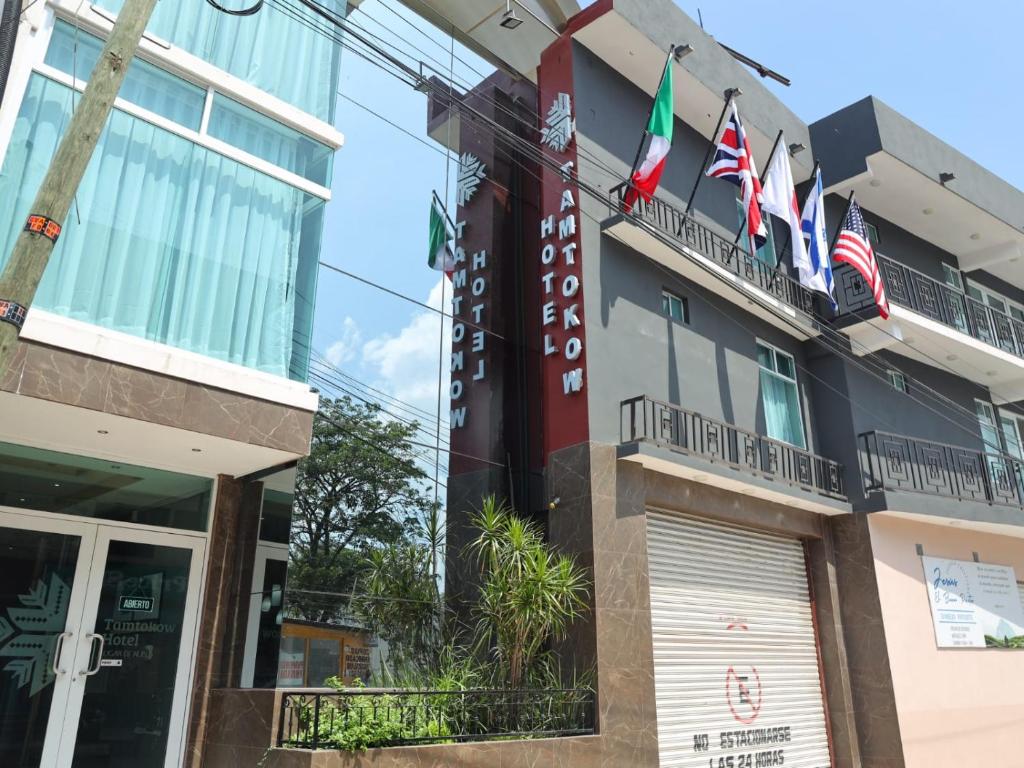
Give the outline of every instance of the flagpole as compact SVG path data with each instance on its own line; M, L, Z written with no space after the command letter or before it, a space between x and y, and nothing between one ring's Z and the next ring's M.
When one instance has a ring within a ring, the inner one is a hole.
M692 212L694 200L699 186L705 174L710 157L713 150L717 145L720 131L727 112L735 97L743 94L739 88L728 88L724 93L726 100L720 115L715 129L703 160L699 168L695 183L690 194L685 212L687 216Z
M830 246L828 256L831 260L831 255L835 248L839 236L841 232L855 196L855 192L851 190L847 203L846 208L840 219Z
M781 251L777 252L777 259L771 280L768 287L769 292L773 287L776 279L780 271L781 262L786 248L791 244L792 230L790 229L787 235L787 239ZM820 161L816 160L814 164L810 178L814 180L820 165ZM804 201L804 206L799 207L802 219L802 212L813 189L809 189Z
M446 206L440 198L435 189L432 191L434 201L438 204L447 222L451 227L454 233L456 228L454 223L448 213Z
M779 145L783 135L783 130L780 129L770 152L767 163L764 167L764 175L761 180L767 179L775 153ZM744 211L744 221L740 226L735 238L733 245L738 245L743 232L747 228L746 213ZM751 243L751 254L753 257L755 249L754 243Z
M675 53L676 45L672 44L669 48L667 59L652 101L647 118L645 122L640 141L627 181L631 186L633 176L637 171L642 153L648 136L648 129L657 101L657 97L660 92Z

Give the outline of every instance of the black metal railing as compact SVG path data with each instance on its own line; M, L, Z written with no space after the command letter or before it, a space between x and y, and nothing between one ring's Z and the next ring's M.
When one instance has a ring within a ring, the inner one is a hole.
M311 749L342 749L350 742L354 731L372 730L376 736L368 746L395 746L413 744L563 737L594 734L594 694L588 689L530 690L464 690L458 691L371 689L287 691L282 695L277 746Z
M869 492L882 490L919 492L961 500L1008 506L1021 506L1024 463L998 452L988 453L967 448L878 431L872 431L859 435L862 450L861 459L865 490Z
M992 346L1020 357L1024 357L1024 323L967 295L962 291L882 255L875 254L889 301L905 307ZM855 313L871 316L877 314L872 293L858 272L847 264L836 269L835 275L840 314Z
M770 479L801 487L835 499L845 500L843 467L839 463L782 442L756 434L682 408L644 396L640 396L621 402L621 442L650 441L669 448L726 464L737 470L751 472Z
M787 304L810 315L814 308L813 293L783 272L757 258L730 237L724 237L706 226L697 222L695 218L657 198L653 198L650 203L638 198L628 215L647 223L655 228L672 242L693 250ZM610 189L610 205L613 211L624 213L625 197L630 182L624 182Z

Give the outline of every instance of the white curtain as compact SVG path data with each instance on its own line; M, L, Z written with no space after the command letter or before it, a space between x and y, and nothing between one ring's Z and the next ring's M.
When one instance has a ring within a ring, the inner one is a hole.
M801 412L796 384L762 369L759 374L768 436L801 448L806 448Z
M111 115L78 194L37 294L36 305L52 312L282 376L304 378L308 358L309 308L295 304L312 298L319 247L323 203L290 186L115 109ZM70 89L37 74L32 77L0 177L0 200L4 200L6 221L0 220L0 263L7 258L69 117Z

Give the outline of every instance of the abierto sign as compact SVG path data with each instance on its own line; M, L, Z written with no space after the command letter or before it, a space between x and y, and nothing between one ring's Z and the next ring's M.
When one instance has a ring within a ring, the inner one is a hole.
M922 556L922 560L938 648L1024 647L1024 614L1013 567Z

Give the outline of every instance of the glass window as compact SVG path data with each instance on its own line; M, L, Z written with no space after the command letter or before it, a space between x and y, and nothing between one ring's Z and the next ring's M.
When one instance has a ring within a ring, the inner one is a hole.
M338 86L341 55L340 29L335 35L319 33L318 29L332 26L302 9L293 12L284 6L268 3L250 17L232 17L218 11L204 0L176 0L158 3L147 28L149 33L185 50L324 121L333 121ZM345 17L347 0L318 0L319 4L339 17ZM124 0L96 0L96 5L115 14L121 9Z
M305 683L306 639L292 636L283 636L280 641L280 654L278 668L277 687L303 687Z
M273 688L278 680L278 669L279 659L283 660L281 645L283 599L284 589L286 585L287 561L267 558L263 576L263 588L257 632L256 655L254 665L253 688Z
M337 677L341 675L341 640L329 638L311 638L309 642L308 675L307 684L313 687L323 687L327 679L331 677Z
M136 57L130 65L118 95L123 99L195 131L199 131L205 102L205 90ZM87 80L103 48L100 39L65 22L57 20L44 62L80 80Z
M268 489L264 489L259 538L264 541L288 544L290 539L290 529L294 494Z
M774 269L777 263L773 227L769 214L764 214L764 221L767 234L766 242L756 251L755 256L758 260ZM746 213L743 207L742 200L737 198L736 203L737 207L738 223L740 227L745 227L746 223ZM744 236L741 241L747 249L750 247L749 239Z
M113 110L76 197L80 218L70 215L34 301L40 309L277 375L306 379L324 201L119 110ZM0 200L7 202L0 219L0 267L9 255L70 114L69 88L35 73L31 78L0 176Z
M786 442L801 448L806 448L806 443L797 383L795 362L792 356L762 342L757 342L757 350L760 369L760 382L767 432L770 438Z
M993 406L989 403L975 399L976 413L983 442L987 451L1001 452L1001 447L999 435L996 425L995 413Z
M5 443L0 443L0 505L102 519L200 531L206 530L213 483L210 479Z
M330 183L332 162L334 154L332 149L256 111L220 94L215 93L207 131L210 136L220 139L251 154L319 184L326 185Z
M961 273L958 269L948 264L944 263L942 265L945 282L948 285L958 290L963 291L963 282Z
M876 226L866 221L865 222L865 226L870 244L874 247L878 246L880 242L879 234Z
M688 303L687 299L678 296L668 291L663 291L662 296L662 311L666 316L683 323L689 323Z
M904 374L896 370L888 369L887 374L890 384L897 390L904 393L908 393L909 391L907 380Z

